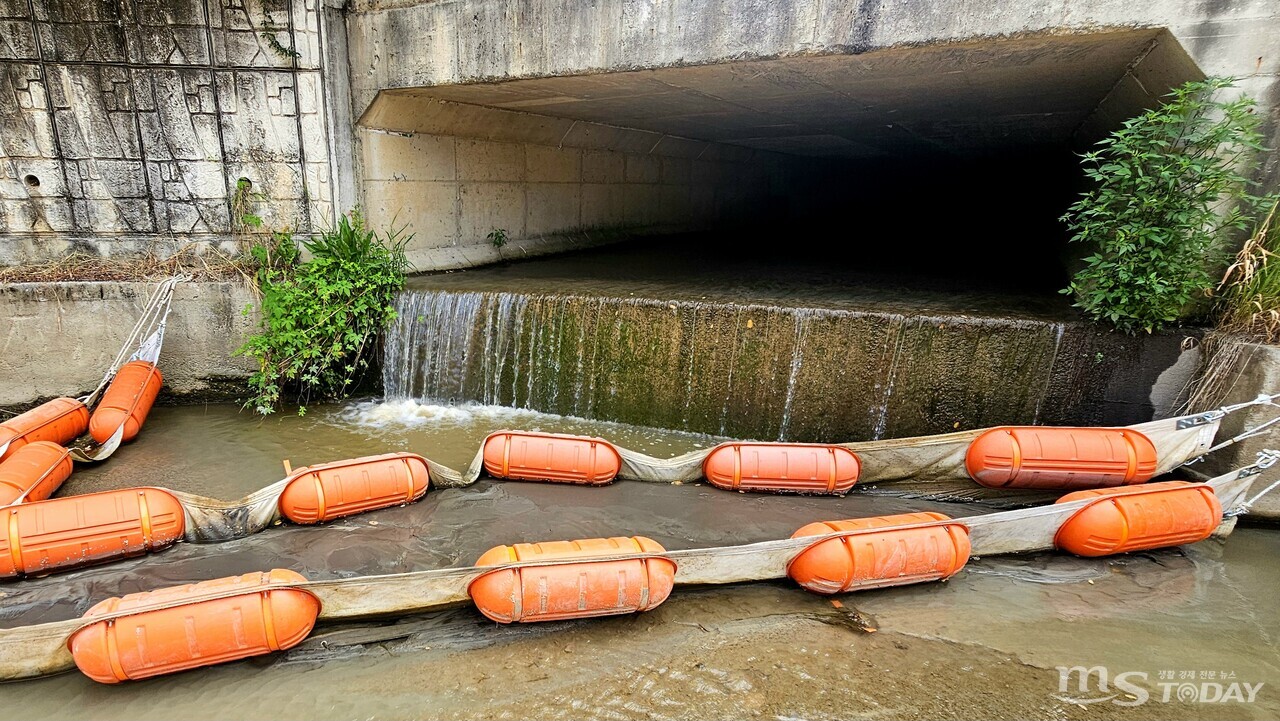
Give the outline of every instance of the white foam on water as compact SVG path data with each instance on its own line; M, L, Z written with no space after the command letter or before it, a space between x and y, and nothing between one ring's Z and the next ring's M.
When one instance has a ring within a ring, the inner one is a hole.
M714 445L719 439L710 435L687 431L661 429L609 421L553 414L506 406L474 403L444 404L408 399L394 399L382 401L359 401L346 406L338 415L339 422L367 429L382 431L434 428L475 428L525 430L598 435L611 439L616 435L631 439L644 439L657 446L672 445L671 440L680 439L682 445L692 442L698 445Z
M491 425L495 423L543 423L565 420L565 417L528 410L496 405L472 404L439 404L408 399L382 401L365 401L352 404L342 411L343 420L359 426L383 429L393 426L401 426L411 428L425 426L458 426Z

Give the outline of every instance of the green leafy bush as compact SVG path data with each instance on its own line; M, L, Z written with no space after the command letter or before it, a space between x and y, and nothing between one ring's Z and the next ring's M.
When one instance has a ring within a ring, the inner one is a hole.
M307 402L346 397L366 369L382 330L395 316L394 297L404 286L408 265L403 249L410 237L395 229L383 235L367 228L360 212L354 211L340 219L335 227L301 243L312 257L304 262L291 233L275 232L270 239L250 248L258 267L256 279L261 293L262 326L236 353L254 358L260 368L248 379L253 395L245 404L265 416L280 408L284 394L295 393L301 415Z
M1075 242L1090 243L1095 249L1064 292L1073 294L1078 307L1095 320L1106 320L1125 332L1152 331L1187 316L1197 299L1208 295L1214 287L1213 267L1221 267L1227 238L1234 232L1248 228L1258 201L1250 193L1248 175L1256 168L1262 148L1254 100L1245 96L1231 101L1216 100L1214 95L1234 85L1231 79L1211 78L1184 84L1168 96L1168 102L1133 119L1099 143L1100 149L1084 154L1085 173L1095 184L1063 216Z

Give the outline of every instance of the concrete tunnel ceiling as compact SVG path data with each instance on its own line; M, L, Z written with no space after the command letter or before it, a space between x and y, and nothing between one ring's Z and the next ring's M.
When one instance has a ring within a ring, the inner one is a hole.
M985 253L1016 254L1028 269L1015 281L1056 295L1073 261L1059 217L1083 182L1077 153L1184 81L1203 76L1173 37L1163 29L1047 34L884 49L858 54L803 55L624 71L383 89L360 117L363 205L374 223L410 226L415 235L409 256L418 267L453 268L499 261L511 253L494 251L486 234L501 227L522 256L567 250L613 238L699 233L704 248L748 234L794 233L824 247L845 249L838 237L874 238L861 217L908 233L929 250L914 254L912 267L948 275L988 272L969 244L945 242L958 226L980 233ZM894 243L858 242L858 262L896 268ZM920 202L927 202L931 212L921 218Z
M1202 75L1170 35L1161 29L1046 35L883 50L854 55L802 56L588 75L537 78L383 91L382 96L406 95L420 101L441 101L644 130L671 136L804 156L868 160L939 154L966 155L1029 146L1084 146L1156 101L1174 85ZM390 114L367 113L365 125L381 126Z

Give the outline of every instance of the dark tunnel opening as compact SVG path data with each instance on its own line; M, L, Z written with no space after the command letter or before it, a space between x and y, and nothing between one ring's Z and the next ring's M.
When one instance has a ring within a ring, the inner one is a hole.
M901 160L840 164L801 179L800 188L761 200L761 217L708 234L703 240L716 255L731 255L735 246L769 254L780 265L804 261L809 253L850 272L900 278L918 276L924 284L942 282L951 287L1052 294L1066 285L1077 250L1067 246L1068 235L1060 217L1084 186L1078 154L1066 147L1046 147L965 158L923 155Z
M1152 29L995 39L844 55L806 56L590 75L552 77L384 91L361 119L366 189L371 215L415 224L418 267L441 268L475 265L475 252L455 264L458 246L478 245L500 228L520 252L487 252L484 263L582 247L561 237L631 241L629 248L604 254L625 267L712 285L787 282L799 288L818 275L828 287L855 286L871 292L1006 295L1012 308L1028 297L1059 315L1069 313L1069 300L1059 294L1087 249L1069 244L1061 215L1086 186L1079 154L1199 71L1167 31ZM583 273L608 275L612 272L578 265Z

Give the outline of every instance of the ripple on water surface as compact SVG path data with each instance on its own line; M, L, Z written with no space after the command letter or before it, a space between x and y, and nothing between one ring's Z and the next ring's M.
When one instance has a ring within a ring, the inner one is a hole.
M1280 533L1246 528L1222 542L1106 559L1074 559L1054 554L976 560L949 582L849 594L841 599L880 630L869 635L827 601L783 582L678 590L667 603L646 615L501 628L467 607L380 623L320 625L314 637L292 652L118 687L102 687L77 674L0 686L0 705L30 718L423 718L827 718L924 716L1089 718L1088 712L1056 699L1058 666L1107 664L1114 672L1182 670L1234 672L1239 680L1266 684L1255 705L1107 707L1106 716L1141 718L1274 717L1280 712L1280 619L1274 612L1274 589L1280 585ZM310 527L281 526L239 541L213 545L182 544L150 557L3 585L0 625L11 626L72 617L106 596L274 567L291 568L315 579L465 565L498 543L629 534L647 534L672 549L782 538L808 522L936 508L955 516L983 512L984 508L855 495L841 499L728 493L703 485L672 486L627 482L599 488L483 481L469 488L431 491L422 502ZM455 467L468 463L485 434L508 427L597 435L654 455L672 455L716 443L716 438L495 407L363 402L261 420L232 406L156 408L143 434L106 463L79 468L61 494L155 483L231 499L280 478L282 457L298 465L398 450L418 452Z
M289 458L294 467L396 451L411 451L453 468L465 468L490 432L506 429L533 430L599 436L623 446L662 458L717 444L720 439L708 435L583 419L499 406L471 404L445 405L407 400L385 402L365 401L347 404L309 407L304 417L289 413L263 418L232 404L154 408L138 441L123 446L107 463L79 467L60 493L67 495L141 485L158 485L224 499L237 498L284 477L282 461Z

